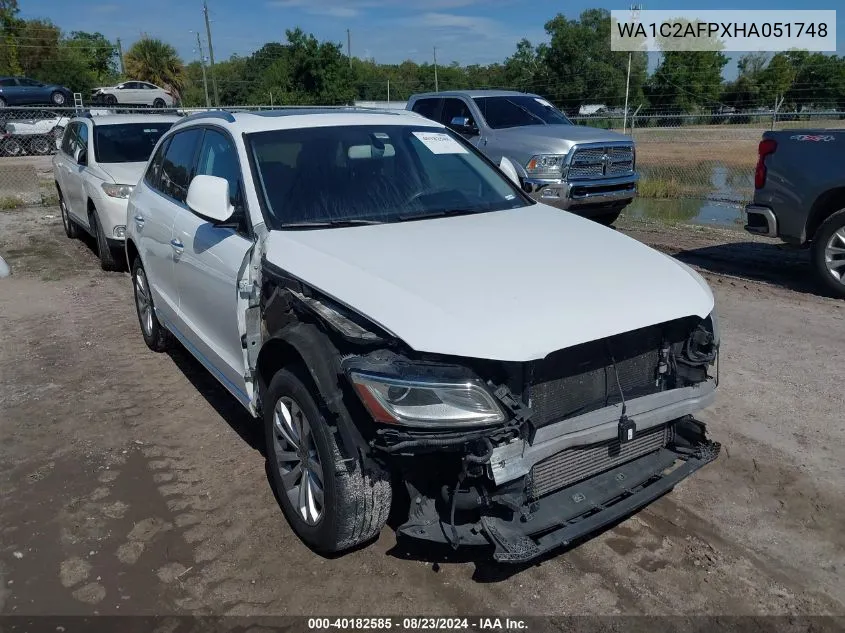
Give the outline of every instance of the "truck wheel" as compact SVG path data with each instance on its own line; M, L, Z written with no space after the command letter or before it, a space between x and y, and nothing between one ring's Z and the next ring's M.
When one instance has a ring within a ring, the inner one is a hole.
M591 216L591 219L601 224L606 226L610 226L616 222L622 212L622 208L617 208L604 213Z
M94 234L97 244L101 267L105 271L117 271L121 270L121 263L119 259L115 257L114 253L106 238L97 214L96 209L91 209L89 222Z
M146 344L153 352L165 352L169 347L172 339L170 334L159 322L156 315L151 290L140 257L136 257L132 265L131 277L132 277L136 309L143 337Z
M264 415L267 456L273 486L284 514L297 536L315 551L326 554L346 550L369 540L378 534L388 518L392 498L389 474L377 464L366 458L343 459L334 430L327 423L321 396L304 368L294 367L277 372L270 383L264 405Z
M838 297L845 298L845 208L834 213L824 221L817 231L813 238L812 249L812 261L817 275L829 291Z
M67 237L71 239L75 239L79 237L80 230L78 225L70 218L66 203L60 190L59 192L59 203L63 226Z
M54 105L59 106L63 106L66 102L66 98L64 94L60 91L56 91L51 94L51 101Z

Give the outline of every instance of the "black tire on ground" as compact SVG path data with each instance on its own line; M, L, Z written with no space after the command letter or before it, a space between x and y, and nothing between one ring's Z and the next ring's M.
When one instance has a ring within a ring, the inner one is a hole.
M59 203L63 225L66 235L70 239L77 239L80 234L80 229L76 222L71 219L67 211L66 203L60 190L58 191L59 199Z
M111 94L108 94L104 95L103 100L104 104L109 105L116 105L118 102L116 96Z
M15 138L7 138L0 146L4 155L11 156L18 156L24 153L23 145Z
M603 213L592 216L590 217L595 221L606 226L610 226L616 222L622 212L622 208L616 208Z
M827 289L837 297L845 298L845 208L834 213L823 222L814 235L811 250L811 259L817 276ZM840 275L839 279L829 269L828 256L834 262L841 262L842 266L838 269ZM828 255L828 246L832 248Z
M164 100L160 98L156 98L153 103L151 107L158 108L165 108L166 104Z
M101 267L104 271L118 271L122 268L120 259L116 257L112 249L107 240L98 217L96 209L91 209L89 219L91 228L97 243L98 253L100 259Z
M54 91L51 95L51 102L57 106L61 106L65 105L67 100L65 95L59 91Z
M172 342L172 337L169 331L161 325L156 316L152 297L146 275L140 257L136 257L132 264L131 274L137 314L144 342L151 350L159 353L167 350ZM149 313L144 312L142 305L149 305ZM144 304L139 298L143 294L148 302ZM148 326L143 322L148 318Z
M50 153L55 146L55 142L51 140L51 137L45 136L37 136L32 138L29 144L31 152L38 155L45 155Z
M377 536L389 517L392 493L389 473L371 460L364 458L342 459L336 432L326 421L326 408L306 369L297 366L280 370L271 380L264 402L264 417L268 464L273 485L285 516L297 536L315 551L326 554L344 551L366 542ZM277 438L283 437L274 424L276 408L281 398L290 398L307 418L322 471L323 501L322 514L314 525L309 525L294 506L286 492L277 455Z

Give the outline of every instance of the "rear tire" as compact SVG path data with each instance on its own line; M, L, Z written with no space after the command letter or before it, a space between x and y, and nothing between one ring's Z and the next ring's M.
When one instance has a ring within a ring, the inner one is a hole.
M376 463L359 455L345 460L338 445L337 433L327 422L328 413L321 396L304 368L298 366L279 370L271 381L264 402L264 417L268 464L272 483L283 512L293 530L302 541L319 553L328 554L344 551L366 542L378 535L388 518L392 495L389 474Z
M43 136L37 136L30 141L29 145L32 153L38 155L45 155L50 153L53 147L55 147L54 141L51 143L51 137Z
M117 271L121 270L121 263L119 259L115 257L112 249L107 240L98 217L96 209L92 209L90 213L90 225L93 231L97 244L101 267L105 271Z
M80 229L76 222L71 219L68 212L66 203L60 190L59 191L59 204L61 213L62 221L66 235L70 239L77 239L80 233Z
M16 138L7 138L2 142L2 146L0 146L4 155L11 156L21 156L24 152L23 146Z
M172 340L170 333L159 322L156 315L150 287L140 257L136 257L132 264L131 274L133 285L136 309L143 338L146 345L153 351L161 353L165 351L170 347Z
M152 106L153 108L157 108L161 109L166 107L166 104L164 100L160 98L156 98L153 103Z
M814 235L811 250L811 256L816 275L824 285L831 293L840 298L845 298L845 208L834 213L823 222Z
M54 105L59 106L64 106L67 100L64 94L60 91L56 91L51 94L51 101Z

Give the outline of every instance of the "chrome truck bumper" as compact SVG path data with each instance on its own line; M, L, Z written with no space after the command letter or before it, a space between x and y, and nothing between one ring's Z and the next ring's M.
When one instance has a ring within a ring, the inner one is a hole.
M606 212L609 206L625 205L631 202L637 193L638 174L621 177L596 180L583 180L573 181L523 178L523 189L535 200L560 209L576 211L580 214L588 216L593 209L598 213Z
M494 450L487 464L488 487L460 492L467 498L477 500L477 508L465 508L457 514L447 504L448 494L442 500L418 499L407 522L397 529L400 535L451 545L493 545L495 561L514 563L528 561L561 546L565 546L644 507L718 456L720 445L707 439L704 425L690 416L711 403L715 396L712 379L700 385L656 393L627 401L627 418L637 427L633 438L620 444L618 437L622 405L611 406L537 429L531 438L511 442Z

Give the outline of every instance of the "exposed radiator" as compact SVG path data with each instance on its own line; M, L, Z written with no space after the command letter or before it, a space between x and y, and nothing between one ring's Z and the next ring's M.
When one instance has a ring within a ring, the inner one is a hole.
M637 434L633 440L622 444L616 439L593 445L566 449L538 463L532 468L527 488L529 497L535 499L637 458L667 445L674 439L674 424L669 424L652 428Z

